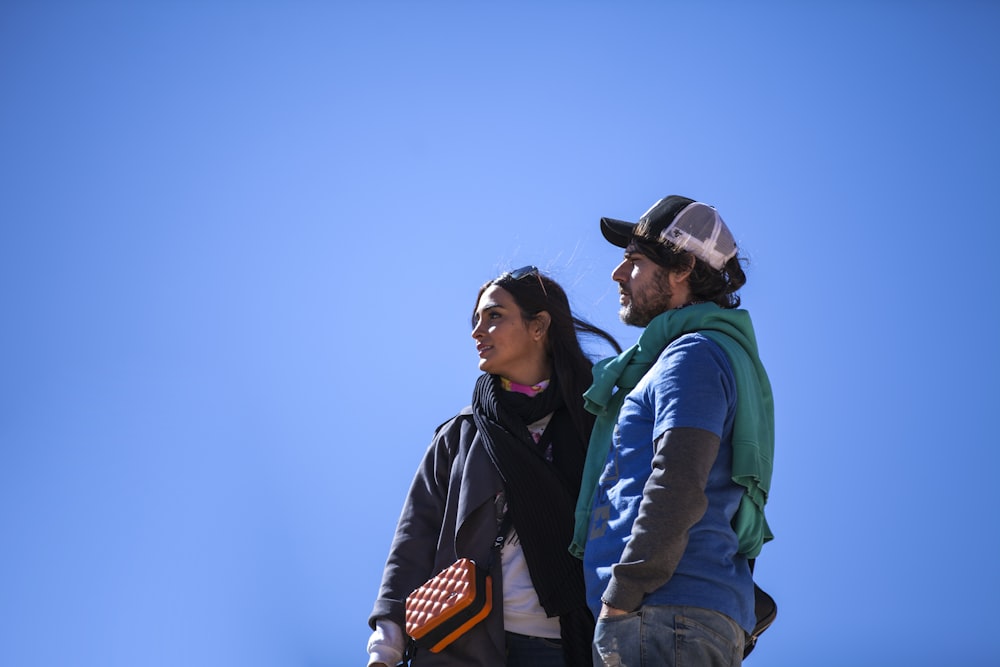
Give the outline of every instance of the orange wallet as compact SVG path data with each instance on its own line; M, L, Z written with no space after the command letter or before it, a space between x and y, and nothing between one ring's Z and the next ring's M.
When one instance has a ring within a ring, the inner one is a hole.
M463 557L415 590L406 598L405 630L418 646L426 648L432 652L439 652L487 616L492 608L492 585L490 576L472 560Z

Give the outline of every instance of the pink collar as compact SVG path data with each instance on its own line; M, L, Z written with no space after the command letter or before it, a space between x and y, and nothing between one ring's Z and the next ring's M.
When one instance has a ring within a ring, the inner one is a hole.
M550 380L544 380L534 385L525 385L517 383L501 377L501 383L504 390L518 392L532 397L544 391L549 386Z

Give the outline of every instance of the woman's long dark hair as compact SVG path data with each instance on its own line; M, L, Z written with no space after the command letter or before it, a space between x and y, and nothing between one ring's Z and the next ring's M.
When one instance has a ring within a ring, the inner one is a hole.
M551 319L548 331L548 352L552 362L553 372L558 378L558 384L575 426L584 438L588 439L595 417L584 410L582 396L592 383L592 362L584 352L577 334L592 335L604 339L619 353L623 350L611 334L573 315L566 293L559 284L536 270L524 273L516 279L510 271L482 285L476 298L477 306L484 291L492 286L498 286L510 293L519 307L523 318L526 322L535 319L543 311L548 312ZM474 310L472 324L476 325Z

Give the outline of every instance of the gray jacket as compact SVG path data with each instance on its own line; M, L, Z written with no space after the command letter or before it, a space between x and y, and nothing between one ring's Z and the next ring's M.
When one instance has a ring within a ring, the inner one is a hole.
M373 628L376 618L387 618L405 628L405 598L414 589L461 557L468 557L482 566L489 562L491 548L497 533L496 495L503 490L502 481L477 432L469 407L439 427L415 475L404 504L387 560L378 596L368 622ZM506 664L502 604L503 597L500 559L497 553L491 569L494 605L488 617L438 654L419 649L412 663L413 667L462 666L502 667Z

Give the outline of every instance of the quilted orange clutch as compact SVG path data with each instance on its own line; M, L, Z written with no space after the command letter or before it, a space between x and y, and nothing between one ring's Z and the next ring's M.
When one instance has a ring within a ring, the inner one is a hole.
M485 569L479 567L471 559L461 558L407 596L405 622L407 634L412 637L417 645L433 652L439 652L487 616L492 608L492 582Z

